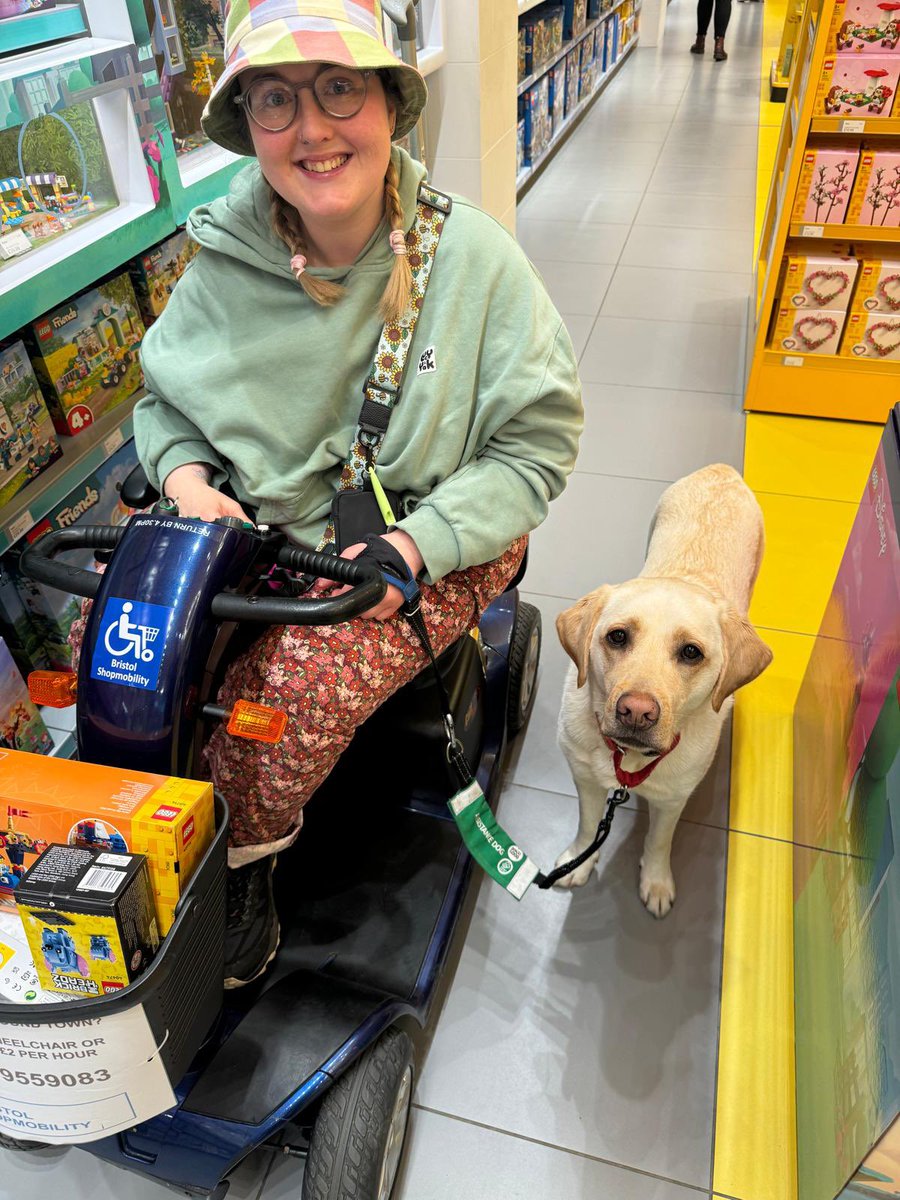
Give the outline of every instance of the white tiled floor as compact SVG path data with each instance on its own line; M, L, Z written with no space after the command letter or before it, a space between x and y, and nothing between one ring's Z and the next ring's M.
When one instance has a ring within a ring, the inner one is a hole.
M526 587L544 616L545 646L536 708L502 796L503 819L546 867L569 841L576 819L574 788L555 741L556 712L567 660L556 640L552 621L573 599L603 582L627 578L640 568L651 512L666 483L712 460L741 464L743 424L740 401L744 315L750 288L761 5L735 4L725 65L689 56L694 14L690 0L675 0L669 7L665 47L638 51L520 205L518 233L570 327L585 383L586 428L577 472L533 542ZM665 923L651 920L636 894L637 859L646 816L639 804L620 813L596 879L574 894L530 893L519 907L497 889L485 886L416 1091L409 1152L395 1200L684 1200L710 1194L728 790L727 738L710 776L693 799L676 836L677 905ZM83 1151L53 1151L22 1156L0 1151L0 1196L63 1194L75 1200L164 1200L169 1191L104 1167ZM236 1200L282 1200L299 1196L301 1166L264 1149L240 1167L228 1195Z

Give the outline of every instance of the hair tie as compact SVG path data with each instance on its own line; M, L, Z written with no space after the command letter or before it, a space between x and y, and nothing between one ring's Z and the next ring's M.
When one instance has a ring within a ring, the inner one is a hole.
M307 258L301 254L295 254L290 261L290 266L298 282L307 265Z
M393 230L389 236L389 240L391 248L394 254L400 256L406 255L408 251L404 232L401 230Z

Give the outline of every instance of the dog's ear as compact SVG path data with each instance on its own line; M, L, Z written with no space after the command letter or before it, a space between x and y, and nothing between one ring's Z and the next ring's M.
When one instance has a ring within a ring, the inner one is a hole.
M773 656L772 651L759 637L751 624L731 607L720 616L723 639L723 664L711 697L713 710L719 712L726 698L739 688L755 679L771 663Z
M590 646L593 633L611 591L610 585L603 585L580 599L573 605L559 614L556 619L556 627L561 644L577 667L577 687L581 688L585 683L587 676Z

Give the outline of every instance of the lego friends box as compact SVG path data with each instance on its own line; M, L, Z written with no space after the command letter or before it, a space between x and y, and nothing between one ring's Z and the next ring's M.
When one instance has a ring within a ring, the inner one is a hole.
M57 432L74 435L80 433L102 414L124 401L141 386L142 376L137 352L145 331L132 285L127 273L105 282L51 311L32 324L28 337L36 373L41 384Z
M44 469L61 456L61 450L54 433L50 417L42 397L23 344L18 342L0 350L0 507L9 502L13 496L40 474Z
M209 783L10 751L0 751L0 829L5 822L5 833L0 834L1 855L18 869L0 885L0 903L13 908L15 891L25 868L52 842L108 852L146 854L160 932L166 933L174 920L174 910L182 892L211 841L214 831L213 794Z

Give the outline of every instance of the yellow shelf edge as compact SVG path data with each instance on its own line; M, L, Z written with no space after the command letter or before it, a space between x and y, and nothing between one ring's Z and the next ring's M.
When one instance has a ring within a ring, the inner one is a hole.
M837 224L817 224L813 222L803 222L791 221L789 232L791 237L812 238L827 240L871 241L876 242L900 242L900 228L886 228L878 226L868 226ZM816 232L808 233L804 230L815 230Z
M810 131L814 133L843 133L849 136L857 136L863 133L867 136L875 135L888 136L895 136L900 134L900 118L854 118L832 117L813 117L810 123ZM845 124L857 127L849 129L844 128Z

